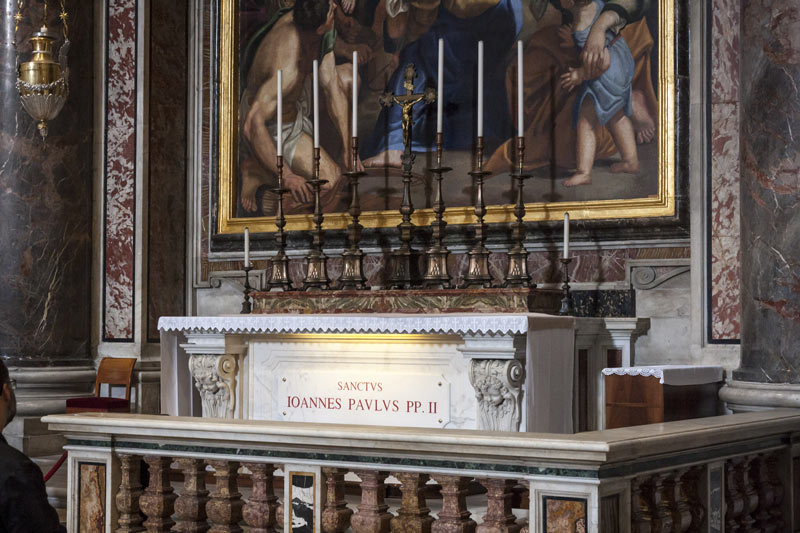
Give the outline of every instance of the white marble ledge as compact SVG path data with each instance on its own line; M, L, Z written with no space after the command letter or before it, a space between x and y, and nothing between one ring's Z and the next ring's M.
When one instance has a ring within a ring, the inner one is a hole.
M410 314L319 314L299 315L277 314L217 316L211 317L160 317L158 325L161 332L184 332L218 334L276 334L299 333L303 334L326 333L411 334L468 335L511 335L527 333L535 325L546 325L554 327L564 327L575 319L542 314L432 314L428 315Z
M596 467L606 463L638 460L642 458L796 432L800 431L800 409L780 409L567 435L536 433L498 433L470 430L412 428L217 419L105 413L90 413L45 416L42 420L52 430L61 432L72 438L86 437L179 442L258 448L297 449L344 452L368 456L397 455L436 458L487 460L505 463L531 462Z

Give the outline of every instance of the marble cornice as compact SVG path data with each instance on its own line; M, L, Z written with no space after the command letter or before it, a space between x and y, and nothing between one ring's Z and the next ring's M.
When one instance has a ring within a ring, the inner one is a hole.
M479 431L211 419L115 414L49 415L42 420L52 429L65 433L73 446L116 447L154 453L213 454L237 456L274 457L344 464L357 463L416 466L423 465L437 469L499 470L520 475L544 475L607 478L684 464L689 457L698 462L782 446L800 430L800 410L784 410L740 414L570 435L523 433L499 433Z

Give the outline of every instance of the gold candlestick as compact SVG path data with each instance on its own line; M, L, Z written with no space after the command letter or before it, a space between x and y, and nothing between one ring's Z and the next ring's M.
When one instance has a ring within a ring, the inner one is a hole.
M314 179L310 181L314 194L314 213L312 219L315 225L312 241L312 248L306 259L306 274L303 284L303 290L311 291L328 290L330 283L326 267L327 258L323 251L323 233L322 229L323 217L320 198L321 193L320 189L323 184L328 183L328 180L320 179L320 149L315 146L313 155Z
M288 268L289 260L285 253L286 243L286 237L284 231L286 221L283 209L283 196L288 190L283 188L283 156L277 156L278 180L278 184L277 188L272 190L278 195L278 201L276 218L275 222L277 229L275 239L277 247L277 252L275 256L272 260L271 269L271 277L267 285L269 291L287 291L291 290L291 281L289 277Z
M443 219L445 208L442 191L442 184L443 174L452 170L451 167L442 167L443 137L442 132L437 132L436 139L436 167L428 169L436 175L437 186L435 200L433 206L433 211L436 219L431 223L433 244L426 252L426 268L423 280L426 288L434 288L447 289L451 287L451 278L448 271L447 258L450 252L443 243L445 228L447 224Z
M490 254L489 250L485 247L486 229L484 218L486 211L483 195L483 183L485 176L492 174L483 170L484 139L481 135L477 140L476 151L476 169L469 173L473 178L477 189L475 206L474 211L477 221L474 226L476 242L468 252L469 259L467 272L464 278L463 287L468 288L477 286L485 288L490 288L492 284L492 278L489 271L488 260Z
M503 286L508 287L536 287L531 282L527 267L528 253L524 245L525 233L524 221L525 209L523 194L524 181L532 175L524 173L524 137L520 136L517 139L517 156L518 166L517 171L512 176L516 183L516 203L513 211L516 219L512 224L512 239L514 243L508 254L508 267Z
M340 281L340 289L349 289L362 290L367 288L366 279L363 273L363 253L359 247L362 227L358 220L361 212L358 189L358 179L367 173L357 170L358 156L358 137L353 137L351 142L352 160L352 170L344 174L350 178L351 192L351 201L349 211L352 220L348 227L349 248L342 253L343 263L343 269Z

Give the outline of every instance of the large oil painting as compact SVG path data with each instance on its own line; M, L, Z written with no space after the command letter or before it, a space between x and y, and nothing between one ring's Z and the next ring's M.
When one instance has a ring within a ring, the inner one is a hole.
M437 88L438 39L444 42L444 83L439 93L443 103L444 164L454 169L443 177L447 221L451 224L471 224L475 189L469 174L475 163L478 41L484 42L484 168L492 173L484 182L488 224L512 221L512 172L517 162L517 41L522 41L524 166L532 175L525 185L526 220L555 220L568 210L574 219L655 217L675 215L675 161L674 0L311 0L220 0L219 233L237 233L245 226L264 232L274 231L276 205L277 71L282 72L284 205L290 231L311 227L313 166L312 61L319 60L321 177L327 181L320 194L327 228L342 229L349 222L350 185L344 173L353 168L350 148L353 83L358 88L357 125L360 155L356 165L367 173L360 180L361 223L367 227L390 227L398 223L402 189L400 157L404 143L399 106L387 108L379 103L384 92L405 94L403 74L409 63L416 67L415 92ZM411 195L417 224L429 223L435 190L433 177L426 169L433 165L437 121L436 104L421 103L413 108L412 149L415 154ZM353 70L353 52L358 52L357 68Z

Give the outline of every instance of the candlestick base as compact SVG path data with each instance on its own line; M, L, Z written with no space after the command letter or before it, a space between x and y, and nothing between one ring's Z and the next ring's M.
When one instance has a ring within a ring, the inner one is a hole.
M366 279L363 273L362 264L364 254L360 249L354 250L346 250L342 253L343 265L343 270L340 279L340 290L362 290L366 289Z
M451 288L451 278L448 271L447 262L447 258L450 252L446 248L435 246L426 250L426 271L423 280L424 287L430 289L447 289Z
M461 288L472 288L476 287L491 288L493 280L489 270L488 261L490 253L487 248L469 250L467 254L469 259L467 271Z
M401 247L401 248L392 252L392 272L389 281L389 285L390 289L409 289L413 288L415 279L418 279L416 269L413 268L412 256L416 254L415 250Z
M249 282L249 274L252 269L253 271L253 266L245 266L244 269L245 274L244 291L243 289L244 296L241 309L240 314L252 314L252 304L250 294L253 290Z
M330 279L328 278L326 265L327 259L324 253L317 250L313 250L306 258L306 276L303 282L303 290L311 292L323 290L327 290L330 285Z
M575 316L575 310L573 300L570 289L569 280L569 265L572 260L571 258L561 258L560 261L563 266L563 278L561 307L558 315L567 316Z
M528 272L527 265L528 252L524 247L515 245L508 253L509 260L507 273L504 280L503 287L510 288L525 288L530 287L535 288L536 284L531 282L530 275Z
M272 260L271 269L271 277L267 285L267 290L273 292L280 292L292 290L291 281L289 275L288 268L289 260L283 250L279 250L278 252Z

